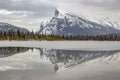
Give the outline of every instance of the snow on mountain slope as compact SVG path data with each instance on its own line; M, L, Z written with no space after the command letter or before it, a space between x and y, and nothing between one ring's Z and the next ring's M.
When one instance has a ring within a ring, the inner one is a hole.
M107 25L103 24L105 25L99 23L93 22L85 18L81 17L78 16L72 13L70 13L60 12L60 11L56 9L55 12L54 17L52 17L52 19L46 23L41 23L40 28L41 29L37 32L40 34L58 34L63 35L61 34L68 35L100 35L107 34L116 33L120 33L120 30L110 25L106 24Z
M27 29L18 27L7 23L0 22L0 31L6 31L4 32L11 30L15 31L19 30L21 32L28 32L28 30Z
M116 29L120 30L120 24L118 23L120 23L118 19L111 18L109 17L95 17L97 16L94 17L89 16L85 17L86 19L100 24L104 26L107 25L111 26Z

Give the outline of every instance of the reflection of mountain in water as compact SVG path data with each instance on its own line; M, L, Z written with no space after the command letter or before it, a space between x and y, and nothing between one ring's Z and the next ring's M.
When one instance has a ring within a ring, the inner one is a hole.
M43 61L47 59L49 62L50 60L50 63L54 64L54 67L55 71L56 71L63 68L63 69L73 67L79 64L85 63L85 62L99 58L101 58L101 57L105 59L109 57L110 57L112 60L114 56L118 56L114 58L118 59L117 58L120 56L119 54L117 55L114 54L118 54L116 53L120 52L120 50L110 51L91 51L75 50L63 50L47 49L38 48L36 49L40 51L40 60L44 60ZM17 53L25 52L29 50L29 49L33 49L33 48L17 47L3 47L1 48L0 49L0 58L5 57L7 57L13 55ZM37 54L36 51L35 54ZM33 51L34 53L34 50Z
M74 66L88 61L102 57L106 57L105 58L113 55L117 53L118 52L120 52L119 50L113 51L89 51L75 50L57 50L51 49L53 50L43 49L39 49L40 51L40 56L46 55L46 57L48 57L52 63L53 63L55 67L55 71L57 71L59 69L64 67L65 68L73 67Z
M16 54L16 53L25 52L29 50L29 48L21 47L0 47L0 58L6 57Z

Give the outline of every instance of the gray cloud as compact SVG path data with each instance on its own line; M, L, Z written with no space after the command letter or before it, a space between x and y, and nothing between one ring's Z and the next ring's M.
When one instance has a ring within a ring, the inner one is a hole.
M33 17L43 17L50 16L52 14L56 7L53 5L48 4L40 2L37 2L37 0L0 0L0 9L4 9L8 11L23 11L24 14L28 15L30 18L30 16ZM24 13L25 11L28 13ZM29 14L29 12L31 13L33 14ZM20 13L16 13L14 14L18 14Z
M37 0L22 0L18 1L12 0L4 0L0 1L0 9L6 9L10 11L36 11L50 9L55 7L51 5L50 5L40 2L37 3ZM32 1L36 1L36 3L34 2Z
M85 5L98 8L102 9L111 10L116 10L120 11L120 7L119 3L120 5L120 0L81 0L81 3Z

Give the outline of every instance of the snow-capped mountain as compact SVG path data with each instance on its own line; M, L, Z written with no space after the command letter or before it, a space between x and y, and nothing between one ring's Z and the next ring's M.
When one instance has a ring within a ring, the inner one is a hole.
M104 25L96 22L93 22L89 20L86 18L80 17L72 13L70 13L60 12L60 11L56 9L55 12L54 17L52 17L49 21L45 23L41 23L40 28L41 29L37 32L40 34L56 34L63 35L61 34L68 35L100 35L109 34L116 33L120 33L120 29L118 29L111 25L105 24Z
M28 30L27 29L18 27L7 23L0 22L0 31L2 31L6 32L10 30L16 31L19 30L21 32L28 32Z

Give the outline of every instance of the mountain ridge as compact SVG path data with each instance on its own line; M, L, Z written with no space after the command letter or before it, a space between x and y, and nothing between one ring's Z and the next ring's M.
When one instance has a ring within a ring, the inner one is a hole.
M2 22L0 22L0 30L4 32L9 32L7 31L12 30L16 32L18 30L21 32L29 32L29 30L28 29L19 27L8 23Z
M40 34L52 34L63 35L61 34L68 35L100 35L109 34L116 33L120 33L120 30L115 28L111 26L106 24L107 25L98 24L100 23L93 22L82 17L80 17L72 13L65 13L65 12L63 13L56 9L55 12L54 16L47 22L45 23L41 23L40 28L41 29L37 32Z

